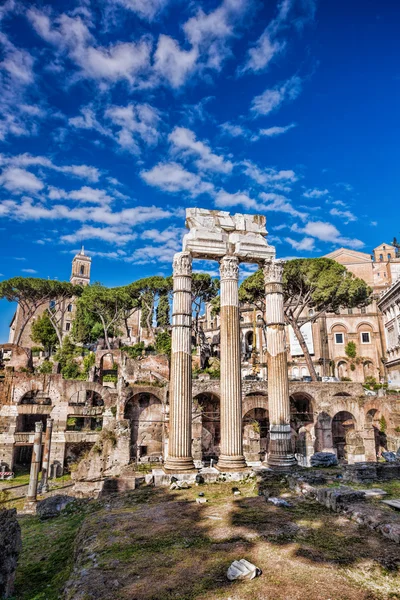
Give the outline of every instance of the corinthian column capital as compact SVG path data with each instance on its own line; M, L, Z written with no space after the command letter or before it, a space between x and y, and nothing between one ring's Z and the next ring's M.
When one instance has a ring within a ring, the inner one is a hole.
M221 280L234 280L238 281L239 277L239 261L237 257L227 255L222 258L220 262L220 274Z
M264 275L264 279L266 284L271 283L282 283L283 270L284 266L284 261L280 260L269 260L265 261L263 269Z
M192 255L188 252L179 252L174 255L173 264L173 272L174 276L192 276Z

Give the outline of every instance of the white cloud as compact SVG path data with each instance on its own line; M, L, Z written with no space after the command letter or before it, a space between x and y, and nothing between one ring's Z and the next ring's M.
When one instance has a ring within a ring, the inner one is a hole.
M288 237L284 239L288 243L295 249L301 251L310 251L314 250L315 245L315 241L314 239L310 237L306 237L304 238L300 241L293 240L292 238Z
M251 161L247 160L242 163L244 167L244 173L250 178L259 184L268 187L281 191L285 191L286 192L291 190L291 185L297 181L297 176L293 170L277 170L273 168L269 168L261 169Z
M287 198L278 194L261 192L260 197L264 202L263 206L263 210L267 211L280 212L287 213L293 217L297 217L304 220L308 215L295 209Z
M215 205L220 208L226 208L239 205L244 207L246 209L255 211L260 210L261 205L255 200L249 197L248 192L237 192L232 194L227 192L224 190L220 190L215 197Z
M137 78L143 71L147 71L150 65L151 42L145 37L137 42L121 42L105 47L95 45L95 40L89 29L93 25L89 20L86 24L81 15L73 17L63 14L51 21L48 15L34 7L27 11L27 17L38 35L47 42L55 46L60 53L65 54L80 68L79 76L110 83L114 83L121 80L125 80L132 84L137 83Z
M330 213L332 216L336 216L342 218L343 218L345 223L356 221L357 221L357 217L350 211L346 210L347 211L341 211L335 208L330 209Z
M235 36L235 29L240 24L245 12L250 9L252 3L247 0L223 0L219 7L207 14L200 8L198 10L195 16L190 18L183 26L187 38L194 48L198 48L201 55L202 61L204 66L215 70L220 70L225 59L229 56L231 52L227 43L229 39Z
M261 136L274 137L281 135L285 133L296 126L296 124L292 123L292 124L285 126L276 126L270 127L266 129L260 129L259 131L259 135Z
M179 88L184 84L189 74L193 72L199 53L196 47L189 50L181 50L175 39L163 34L159 38L157 48L154 57L154 69L161 79L165 79L174 88Z
M210 193L215 189L211 183L204 181L197 175L184 169L182 166L175 162L161 162L148 171L141 171L140 175L148 184L169 192L173 192L187 191L192 197L205 193Z
M124 245L137 238L137 234L125 231L119 227L105 227L101 228L90 226L84 226L72 234L61 236L61 241L68 243L82 242L91 239L97 239L120 246L120 245Z
M34 193L40 191L44 186L43 182L40 180L33 174L23 169L14 167L9 167L5 169L0 177L0 184L8 190L16 193L24 191Z
M158 128L160 120L159 112L148 104L130 104L126 106L111 106L106 110L105 115L112 123L120 128L116 136L118 144L124 148L136 153L140 151L136 140L139 138L148 145L155 145L159 139L159 135Z
M69 165L59 166L53 163L49 158L42 156L34 156L27 153L11 156L0 154L0 165L9 165L15 167L41 167L53 170L61 173L70 174L79 178L86 179L93 182L98 182L100 175L100 171L95 167L89 166L84 164L80 165Z
M135 13L142 18L150 21L154 19L168 4L169 0L109 0L110 3L113 3L121 6L128 10L130 10Z
M114 199L103 190L86 186L84 186L78 190L74 190L67 192L59 188L50 187L48 195L51 200L68 199L76 200L82 203L97 204L104 205L112 202Z
M232 162L219 155L214 154L206 143L197 140L194 132L186 128L180 127L176 127L169 136L169 141L174 145L175 149L183 154L193 154L200 157L194 162L200 170L209 171L207 170L225 173L231 173L233 166Z
M37 272L37 271L33 269L28 268L26 269L22 269L21 271L25 273L32 274L36 274Z
M248 52L248 59L243 68L238 71L242 74L247 71L258 72L263 70L268 66L275 56L283 51L287 43L273 40L270 32L266 29L257 41L254 47L250 48Z
M292 230L297 232L304 233L309 236L314 237L324 242L330 242L338 245L347 246L356 249L361 248L365 245L361 240L348 238L342 236L337 228L332 224L328 222L318 221L311 221L306 224L304 228L300 229L297 225L293 225Z
M250 137L253 133L248 129L240 125L235 124L227 122L222 124L221 123L220 127L224 133L228 134L232 137Z
M329 194L329 190L325 189L322 190L317 188L313 188L315 189L310 189L303 193L303 196L307 198L320 198Z
M291 101L297 98L301 91L302 82L299 76L293 76L285 82L274 87L266 90L260 95L254 97L251 106L251 110L256 116L263 115L267 115L279 108L282 103Z

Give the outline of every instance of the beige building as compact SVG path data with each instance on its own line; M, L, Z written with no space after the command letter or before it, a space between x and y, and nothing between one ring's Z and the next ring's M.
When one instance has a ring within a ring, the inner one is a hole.
M91 258L85 254L83 246L81 250L73 259L70 282L75 285L89 285L91 273ZM38 345L31 338L31 332L32 324L36 318L40 317L48 308L52 308L53 300L40 306L26 326L19 341L19 345L25 348L31 348ZM63 304L60 316L63 335L69 334L71 330L75 312L75 303L73 298L64 304ZM15 344L20 332L23 319L19 305L10 324L9 343Z
M387 351L386 360L386 367L389 387L395 389L400 389L400 275L392 286L382 293L377 303L379 308L382 313Z

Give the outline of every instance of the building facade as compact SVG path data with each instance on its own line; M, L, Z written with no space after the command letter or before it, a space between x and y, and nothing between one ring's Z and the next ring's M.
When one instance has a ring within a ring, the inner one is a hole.
M385 364L386 368L389 387L395 389L400 389L400 274L398 278L391 287L384 291L381 295L378 301L378 306L382 314L387 351Z

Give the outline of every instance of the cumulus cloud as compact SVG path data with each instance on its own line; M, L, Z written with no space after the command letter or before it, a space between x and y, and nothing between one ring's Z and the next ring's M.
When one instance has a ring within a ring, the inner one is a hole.
M84 240L97 239L120 246L124 245L137 238L137 234L125 231L122 227L101 227L88 226L86 225L77 230L75 233L62 236L61 240L66 243L73 243Z
M297 98L301 91L302 87L302 81L299 76L294 76L284 82L266 90L261 94L253 98L251 109L255 116L267 115L276 110L285 102L293 101Z
M15 167L41 167L61 173L68 174L83 179L87 179L88 181L97 182L100 176L100 172L98 168L84 164L78 165L57 165L47 157L41 156L35 156L28 153L13 156L2 154L0 154L0 166L9 165Z
M275 137L283 134L295 127L296 127L296 124L292 123L292 124L285 126L274 126L264 129L260 129L259 131L259 135L262 136L271 137Z
M339 217L343 219L345 223L356 221L357 221L357 217L350 211L346 210L347 211L341 211L335 208L333 208L329 211L332 216L334 216Z
M21 271L28 274L36 274L37 272L37 270L32 269L28 268L26 269L22 269Z
M299 251L310 251L314 250L315 245L315 241L314 238L308 237L304 237L301 241L297 241L289 237L285 238L285 240L288 243L295 249Z
M185 191L194 197L204 193L209 193L213 191L215 187L211 183L204 181L197 175L184 169L181 165L175 162L161 162L148 171L143 170L140 174L143 179L150 185L172 193L176 192Z
M208 144L196 139L194 132L186 128L180 127L176 127L169 136L169 140L173 145L175 150L184 156L189 155L199 156L194 162L199 170L220 172L226 174L231 172L233 168L232 162L219 155L213 153Z
M180 49L178 42L169 36L162 34L159 38L156 51L154 57L154 69L161 79L165 80L174 88L178 88L184 84L189 74L194 70L197 59L199 55L198 49L195 47L188 51Z
M17 193L24 192L36 193L43 189L44 185L43 182L32 173L23 169L15 167L9 167L5 169L0 177L0 184L9 191Z
M62 14L52 20L46 13L35 8L27 10L27 17L38 35L44 40L56 47L59 52L68 56L78 66L80 77L114 83L120 80L126 80L131 84L135 84L140 73L149 69L150 61L151 44L148 39L143 38L137 42L120 42L104 47L97 44L89 28L93 25L90 21L85 22L81 15L72 17L66 14Z
M159 141L159 133L158 128L160 120L159 112L148 104L130 104L126 106L111 106L105 111L105 115L114 125L118 126L117 141L120 146L136 153L140 152L136 138L140 138L147 146L154 145Z
M261 169L251 161L247 160L242 163L244 169L244 173L250 178L260 185L281 191L287 192L291 190L291 186L296 182L298 178L293 170L278 170L270 167L270 168Z
M169 0L108 0L110 4L118 5L137 14L140 18L151 21L169 4Z
M337 245L345 246L356 249L361 248L365 245L361 240L348 238L342 236L337 228L332 224L328 222L318 221L311 221L306 224L304 228L300 228L296 225L292 227L292 230L297 232L304 233L309 236L316 238L324 242L330 242Z
M266 211L281 212L289 214L290 216L299 218L304 220L308 215L295 209L289 200L285 197L281 195L273 193L269 193L261 192L259 197L264 201L263 205L263 209Z
M266 212L280 212L288 214L293 217L304 219L307 215L296 210L287 198L273 193L263 193L259 194L259 200L256 200L250 197L248 192L244 192L240 191L235 193L229 193L224 190L220 190L215 195L215 203L218 208L226 208L239 205L248 210L256 211L261 213Z
M76 200L84 204L110 204L114 199L103 190L86 186L84 186L78 190L74 190L67 192L64 190L57 188L51 187L48 195L51 200L68 199Z
M315 188L313 189L309 189L305 192L303 194L304 197L309 198L320 198L329 194L329 190L327 189L321 189Z

